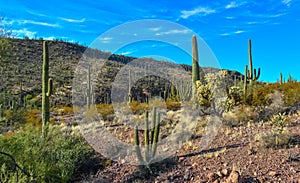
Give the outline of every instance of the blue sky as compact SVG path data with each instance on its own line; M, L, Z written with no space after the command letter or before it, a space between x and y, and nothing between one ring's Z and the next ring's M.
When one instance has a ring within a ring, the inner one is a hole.
M55 0L47 2L39 1L18 1L14 0L8 1L0 0L0 12L6 18L2 23L9 26L17 37L42 37L48 39L61 38L65 40L78 42L85 45L95 44L99 49L126 55L142 57L152 55L177 62L190 64L191 60L188 55L176 47L182 45L190 45L190 35L196 33L205 41L200 43L207 44L218 61L221 68L236 70L243 73L244 67L248 63L247 46L248 37L252 39L253 51L253 62L255 68L260 67L262 72L259 80L275 82L279 76L280 71L287 78L289 73L300 81L300 0L276 0L256 1L252 0L212 1L192 0L188 1L178 0L169 1L147 0L133 1L109 0L93 1L89 0L83 1L59 1ZM175 27L171 24L161 25L139 25L127 30L125 26L121 31L115 31L113 35L106 34L117 26L143 19L156 19L169 21L174 23ZM141 36L141 34L152 35L153 40L147 41L141 41L125 45L117 50L111 45L117 43L124 39L130 39L135 36ZM157 37L170 36L176 40L173 45L158 41ZM199 60L201 65L210 66L205 62L206 56Z

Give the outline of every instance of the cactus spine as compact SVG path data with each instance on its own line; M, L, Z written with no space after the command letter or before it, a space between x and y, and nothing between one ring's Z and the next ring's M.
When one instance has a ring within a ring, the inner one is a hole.
M47 123L50 121L50 106L49 97L51 96L52 92L53 82L51 78L49 78L49 62L48 45L46 41L44 41L43 44L43 57L42 84L42 135L45 136L46 128Z
M258 72L256 72L256 69L253 69L252 56L252 43L250 38L248 41L248 48L249 64L248 77L247 77L249 80L250 84L253 82L258 80L260 76L260 68L258 68Z
M153 107L152 114L152 126L153 130L151 132L151 142L150 144L149 132L150 134L149 127L149 115L148 111L146 111L145 116L145 124L144 122L145 128L144 132L145 150L145 160L142 156L141 150L140 147L140 143L139 139L138 130L137 126L135 126L134 131L134 136L135 148L137 156L138 159L141 165L148 165L152 159L156 156L157 142L158 142L160 123L159 125L160 119L160 113L157 113L156 109L157 108Z

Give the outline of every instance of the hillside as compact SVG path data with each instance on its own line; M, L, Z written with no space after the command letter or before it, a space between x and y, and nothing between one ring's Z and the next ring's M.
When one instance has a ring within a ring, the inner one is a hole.
M88 54L92 58L109 58L105 61L105 65L102 69L97 80L95 91L96 94L95 99L97 103L106 103L110 102L109 96L111 89L111 83L118 72L123 66L136 58L113 54L89 48L86 53L87 47L77 44L56 40L54 41L49 41L50 75L54 81L55 94L52 98L52 104L57 105L71 106L72 84L73 75L79 61L83 54ZM42 44L43 40L23 39L9 39L9 47L10 49L6 61L0 61L1 83L0 90L13 95L11 100L22 97L20 98L24 104L24 97L29 94L34 97L39 96L41 92ZM143 98L143 90L147 86L147 91L154 95L163 95L164 91L166 90L170 91L170 83L166 89L166 85L167 81L163 79L160 81L158 77L150 78L146 77L138 81L136 85L132 87L133 97L138 100L138 99ZM239 79L241 74L235 71L228 71L230 79L236 78ZM220 69L212 68L201 68L204 73L216 72ZM187 72L191 72L191 66L187 65L181 65ZM152 58L142 60L153 60Z

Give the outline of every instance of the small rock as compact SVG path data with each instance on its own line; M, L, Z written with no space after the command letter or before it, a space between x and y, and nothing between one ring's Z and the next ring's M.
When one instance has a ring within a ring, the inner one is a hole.
M209 173L205 176L211 181L215 181L218 177L218 175L212 172Z
M223 177L223 175L219 170L216 174L220 177Z
M214 183L220 183L220 181L218 179L213 182Z
M274 177L272 176L277 176L278 174L274 171L270 171L268 174L268 175Z
M225 168L221 170L221 173L225 176L227 176L229 174L229 170Z
M240 175L237 171L233 171L235 172L231 172L231 173L226 181L226 183L241 183L242 181Z
M165 180L164 183L171 183L171 181L167 180Z
M186 173L184 176L185 181L186 180L189 180L190 178L190 173Z
M184 159L184 157L180 157L178 160L178 162L182 162Z
M192 164L192 167L197 167L198 166L198 162L197 164L196 162Z

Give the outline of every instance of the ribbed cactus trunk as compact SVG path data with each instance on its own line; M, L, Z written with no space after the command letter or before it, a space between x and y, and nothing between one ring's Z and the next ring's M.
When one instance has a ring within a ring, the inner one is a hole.
M91 90L92 92L91 81L91 70L90 65L88 65L87 80L87 89L86 93L87 103L87 109L89 109L91 105L92 101Z
M200 80L199 65L198 51L197 40L195 35L193 35L192 40L192 100L195 104L195 108L197 108L197 96L196 85L196 81Z
M245 68L244 79L244 101L246 104L247 94L247 85L248 71L248 67L246 64Z
M52 79L49 79L49 61L48 46L46 41L44 41L43 44L43 57L42 76L42 136L45 136L46 134L46 127L50 120L50 102L49 98L51 94L52 90L52 86L53 84Z
M194 85L198 79L199 80L200 80L199 67L199 66L198 49L196 36L194 35L192 38L192 81Z
M283 83L283 78L282 80L283 77L281 72L280 74L280 85L284 84Z
M128 80L128 85L129 83L128 90L128 103L131 103L132 101L131 85L131 70L129 70L129 71L128 75L129 73Z
M258 72L256 72L256 69L253 69L252 54L252 43L250 38L248 41L248 51L249 63L248 78L251 86L252 82L253 82L258 80L260 76L260 68L258 68Z

